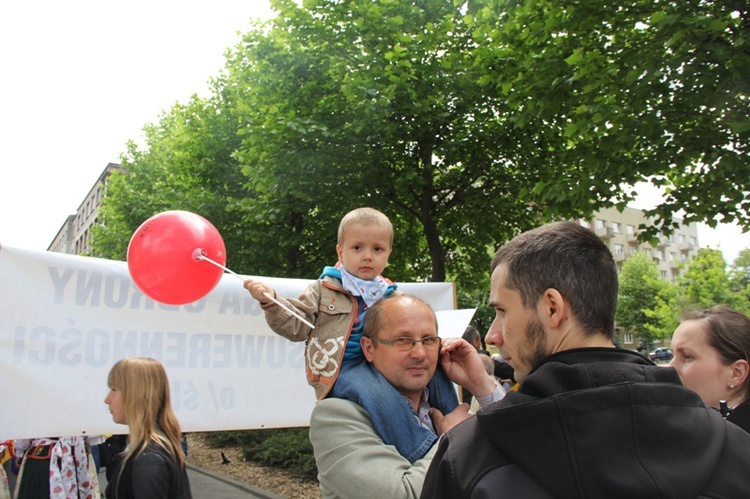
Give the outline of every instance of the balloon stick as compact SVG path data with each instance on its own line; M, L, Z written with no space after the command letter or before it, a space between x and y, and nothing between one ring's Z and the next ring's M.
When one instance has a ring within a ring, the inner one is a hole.
M296 317L312 329L316 328L315 326L299 315L290 309L285 305L271 296L268 292L263 292L263 296L285 309L290 313Z
M214 265L235 276L239 279L244 281L244 279L233 271L213 260L207 257L204 249L198 248L193 251L192 258L197 261L202 261L200 260L206 261Z
M235 276L244 282L244 279L233 271L204 255L204 250L197 248L193 253L193 259L200 261L201 260L208 262ZM282 303L277 300L267 292L263 292L263 296L285 309L291 314L313 329L316 327Z

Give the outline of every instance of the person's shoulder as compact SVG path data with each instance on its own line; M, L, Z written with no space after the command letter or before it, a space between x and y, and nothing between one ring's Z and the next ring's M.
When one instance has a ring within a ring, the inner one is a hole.
M321 281L329 279L332 279L340 282L341 278L341 271L337 267L333 266L325 266L319 277L316 281Z
M310 419L309 436L315 452L319 453L323 449L354 446L359 447L373 445L382 445L382 441L375 432L367 412L357 403L343 399L329 397L318 402L313 409Z
M313 409L310 419L310 436L337 435L341 437L348 434L364 432L368 433L374 431L370 416L364 408L355 402L344 399L329 397L318 402Z
M343 287L342 282L339 276L329 275L321 275L320 278L312 282L307 288L315 288L323 290L326 289L333 291L339 292L343 292Z
M326 282L336 282L339 280L330 276L322 276L317 279L312 281L307 287L309 289L314 289L323 287Z
M167 457L167 451L163 447L152 440L146 446L142 453L143 455L154 456Z
M144 459L150 460L154 462L171 462L175 460L169 451L153 440L148 443L148 444L141 454Z
M331 416L343 418L362 417L367 417L367 412L358 404L352 401L333 397L329 397L318 402L313 409L311 419L311 424L314 419L327 416Z
M746 451L750 446L750 435L742 428L722 419L718 412L713 420L720 420L726 426L726 432L721 441L718 452L709 457L716 465L708 483L702 490L706 493L700 497L746 497L750 481L746 472L750 465L750 454Z
M164 465L168 466L173 460L173 459L164 448L152 441L146 447L135 459L134 464L139 465L151 466L158 465Z

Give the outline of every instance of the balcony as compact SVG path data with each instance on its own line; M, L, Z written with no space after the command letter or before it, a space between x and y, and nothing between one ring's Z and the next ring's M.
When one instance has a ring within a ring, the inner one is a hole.
M598 227L600 228L595 228L594 232L599 238L604 240L609 239L611 239L614 235L613 230L612 232L611 228L605 227Z
M690 242L681 242L683 243L679 243L679 250L686 253L692 251L696 249L696 245Z

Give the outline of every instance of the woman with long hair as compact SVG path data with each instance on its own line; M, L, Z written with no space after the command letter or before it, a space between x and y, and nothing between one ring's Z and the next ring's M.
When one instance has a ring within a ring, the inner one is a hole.
M170 391L166 371L159 361L149 358L126 358L117 362L110 371L108 378L109 393L105 399L115 422L129 426L129 439L127 448L120 456L118 468L106 489L106 499L140 499L149 498L192 499L181 443L181 429L170 404Z
M726 418L750 433L750 319L743 314L725 306L716 306L706 309L687 313L673 335L672 346L674 357L670 365L676 368L684 385L698 394L705 403L722 411Z

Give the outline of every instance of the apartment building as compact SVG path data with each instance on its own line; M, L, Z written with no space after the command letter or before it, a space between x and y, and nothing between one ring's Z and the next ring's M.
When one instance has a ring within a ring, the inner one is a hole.
M618 270L622 270L622 263L638 251L644 252L649 256L653 258L658 267L661 278L673 281L685 271L690 260L697 252L699 248L697 224L693 223L684 226L681 219L675 219L680 226L669 236L660 235L658 243L654 246L648 243L644 243L638 240L638 227L643 224L647 226L651 223L640 209L626 208L620 213L615 207L598 211L590 220L578 220L581 225L594 231L608 246L614 257Z
M89 248L90 229L94 225L99 223L98 217L100 204L104 196L108 177L115 170L124 171L119 165L114 163L108 163L92 187L75 213L68 216L48 248L48 251L77 255L86 252Z
M590 220L578 220L579 224L592 230L606 243L612 253L619 272L626 260L638 251L644 252L654 260L658 267L661 278L673 281L687 270L688 263L697 254L699 247L697 224L693 223L684 225L681 219L674 219L680 224L671 236L660 235L656 245L638 241L638 227L642 224L647 225L651 223L641 210L626 207L621 213L615 207L598 211ZM621 347L636 350L638 346L638 338L634 338L632 333L619 331Z

